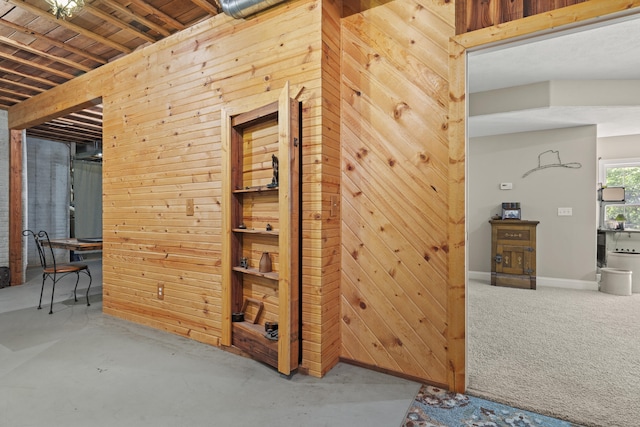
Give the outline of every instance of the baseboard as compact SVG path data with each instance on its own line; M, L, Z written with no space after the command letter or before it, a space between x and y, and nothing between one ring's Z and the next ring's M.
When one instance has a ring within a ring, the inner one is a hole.
M467 275L468 279L482 282L488 284L490 284L491 280L491 274L488 272L472 271L468 271Z
M598 283L595 281L576 280L536 276L536 287L550 287L580 290L587 290L598 291ZM474 280L489 284L491 280L491 276L490 272L468 271L468 278Z

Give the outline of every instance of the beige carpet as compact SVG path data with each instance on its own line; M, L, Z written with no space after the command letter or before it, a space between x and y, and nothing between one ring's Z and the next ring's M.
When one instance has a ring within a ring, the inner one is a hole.
M626 297L610 295L598 292L539 287L536 291L491 286L484 283L469 281L469 380L468 393L477 396L588 426L625 427L640 425L640 300L640 294Z

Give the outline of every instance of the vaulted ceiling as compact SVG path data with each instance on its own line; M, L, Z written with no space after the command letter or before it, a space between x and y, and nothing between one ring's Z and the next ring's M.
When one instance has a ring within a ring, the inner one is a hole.
M217 0L88 0L83 9L66 20L55 18L45 0L1 0L0 5L0 109L5 109L66 82L80 75L180 31L221 12L221 7ZM83 144L94 144L102 139L102 104L61 117L27 130L27 135L46 139Z

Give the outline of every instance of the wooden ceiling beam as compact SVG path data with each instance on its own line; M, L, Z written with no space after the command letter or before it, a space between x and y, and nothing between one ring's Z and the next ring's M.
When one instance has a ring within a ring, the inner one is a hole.
M76 48L58 40L27 28L2 19L0 19L0 26L4 26L15 30L23 34L28 35L45 42L51 45L83 57L101 64L105 64L108 62L106 59L83 50Z
M171 32L159 25L144 17L139 15L118 3L112 0L98 0L93 3L99 3L103 4L112 9L117 11L122 14L129 17L132 21L136 21L159 33L164 37L171 35Z
M0 57L26 66L31 68L35 68L48 73L51 74L57 75L66 79L70 80L77 76L46 66L39 64L35 62L18 57L14 55L7 54L0 52Z
M87 4L83 8L83 10L108 22L117 27L129 32L137 37L147 41L153 43L157 41L157 39L148 34L144 33L130 24L122 21L121 20L106 12L91 5Z
M19 82L18 82L3 78L0 78L0 83L11 86L19 87L24 89L41 93L46 91L46 89L41 88Z
M165 13L142 0L130 0L127 4L132 4L148 13L153 15L173 28L177 30L181 30L185 29L185 25Z
M44 10L30 4L23 0L4 0L35 15L56 23L57 24L102 44L124 53L131 53L132 49L101 36L91 31L85 29L64 19L56 19L54 15Z
M62 57L56 56L31 47L25 44L0 35L0 42L10 46L50 60L56 62L66 65L73 68L87 72L93 69L93 67L86 66Z
M10 106L17 103L22 101L23 100L16 99L6 96L1 96L0 94L0 103L4 104L2 105Z
M15 70L0 66L0 71L8 74L12 74L23 78L35 81L48 86L54 87L59 84L50 80L19 72Z
M102 104L97 105L99 106L93 106L90 108L85 109L81 111L82 115L82 117L86 117L87 119L91 119L96 121L101 122L103 118ZM76 113L71 113L74 114L80 114L80 112Z
M55 119L51 122L55 123L60 122L72 126L77 127L81 127L86 130L92 130L96 132L102 132L102 128L101 124L94 124L72 119L68 116L63 118Z
M207 12L208 13L214 16L220 13L220 9L216 6L218 5L213 5L206 0L191 0L191 2Z
M79 138L92 139L101 139L102 135L102 130L100 129L97 131L89 131L84 129L80 130L76 127L67 123L61 122L59 118L54 120L38 126L33 127L33 129L51 130L51 133L63 133L67 135L72 135Z
M79 123L81 123L90 127L97 127L102 128L102 118L97 118L84 114L83 115L84 111L76 113L73 113L67 116L70 120L75 119Z
M9 95L10 96L14 96L25 99L28 99L31 95L26 94L9 89L11 88L0 87L0 93L4 93Z
M91 138L90 136L82 135L66 132L62 130L58 129L52 131L48 130L35 128L27 129L27 134L29 137L33 137L50 140L69 143L86 144L93 143L97 139L102 139L100 138Z

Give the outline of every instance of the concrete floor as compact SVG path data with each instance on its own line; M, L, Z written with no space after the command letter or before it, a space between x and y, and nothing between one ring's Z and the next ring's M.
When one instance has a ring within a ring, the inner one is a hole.
M385 426L400 426L421 384L341 363L321 379L297 374L290 379L283 378L273 369L252 360L194 341L102 314L100 260L89 261L94 278L89 308L85 301L86 278L81 278L79 302L73 303L73 281L67 280L57 286L53 314L49 316L50 284L45 289L43 310L36 310L40 289L40 270L29 271L27 284L0 290L0 426L212 426Z

